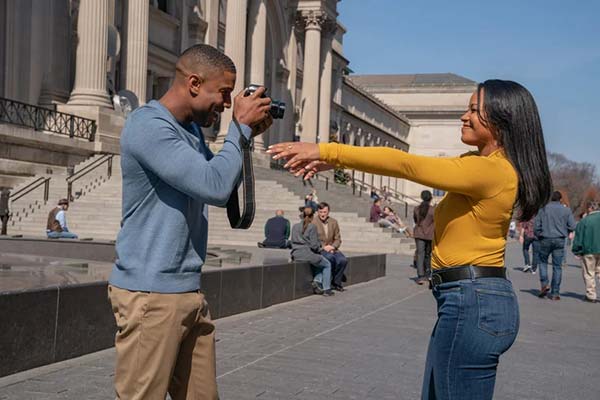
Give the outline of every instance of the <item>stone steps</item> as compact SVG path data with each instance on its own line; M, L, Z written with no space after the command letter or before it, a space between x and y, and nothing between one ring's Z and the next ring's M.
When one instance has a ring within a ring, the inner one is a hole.
M282 172L269 170L258 167L255 181L257 209L253 226L247 230L234 230L230 228L225 209L221 208L209 207L209 244L214 245L253 246L264 239L264 223L273 216L276 209L283 209L292 224L298 221L299 207L304 204L304 190L301 182L285 176ZM120 160L116 156L113 163L113 173L111 178L106 177L106 169L102 167L87 175L89 179L74 185L73 193L81 192L81 196L72 202L67 217L70 229L82 238L92 237L96 239L115 240L120 228L121 216L121 179L120 168L116 167ZM336 218L340 224L343 242L342 249L349 251L403 253L413 253L414 241L393 233L388 229L384 229L366 221L370 201L360 201L358 197L347 196L347 188L336 188L332 191L324 191L318 194L321 200L328 201L332 207L332 217ZM44 205L35 202L31 205L36 211L18 221L12 228L10 234L40 235L45 232L47 213L53 204ZM57 176L52 190L66 193L66 173ZM355 210L367 207L366 211L359 213Z

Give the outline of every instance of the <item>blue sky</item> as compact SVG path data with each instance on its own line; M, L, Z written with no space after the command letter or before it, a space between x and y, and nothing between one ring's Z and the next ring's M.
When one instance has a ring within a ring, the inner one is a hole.
M548 150L563 153L572 160L592 162L600 174L600 0L526 0L482 1L458 0L454 1L432 0L411 1L407 0L343 0L338 4L339 18L348 31L344 37L344 52L354 73L374 74L451 72L478 81L494 78L515 80L529 89L535 97L541 116Z

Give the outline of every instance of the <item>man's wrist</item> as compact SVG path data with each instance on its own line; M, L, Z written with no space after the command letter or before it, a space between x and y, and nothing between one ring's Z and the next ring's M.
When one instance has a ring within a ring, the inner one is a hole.
M242 148L249 148L251 145L252 132L252 128L245 124L241 123L235 119L232 119L230 127L230 134L232 134L231 127L237 133L239 137L237 141ZM233 137L229 138L233 140Z

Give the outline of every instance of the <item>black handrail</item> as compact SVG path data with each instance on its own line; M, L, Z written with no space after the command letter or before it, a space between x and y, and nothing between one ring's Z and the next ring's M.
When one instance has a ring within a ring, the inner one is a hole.
M35 130L48 131L55 133L69 136L71 138L77 137L93 141L95 140L96 124L94 120L73 115L13 100L0 97L0 121L32 128Z
M44 204L46 204L49 198L49 183L51 179L50 177L40 177L26 186L20 189L11 195L11 202L14 202L37 188L43 184L44 186Z
M109 179L112 174L112 163L114 155L112 154L105 154L100 158L89 164L83 168L81 170L66 178L67 184L67 198L69 202L76 200L72 195L72 184L81 178L99 167L105 163L107 163L107 175Z

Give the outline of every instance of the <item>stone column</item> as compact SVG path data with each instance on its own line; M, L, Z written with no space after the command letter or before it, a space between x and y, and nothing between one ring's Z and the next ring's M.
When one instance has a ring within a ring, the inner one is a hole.
M39 101L39 105L50 106L57 103L65 103L69 97L69 63L64 61L69 59L69 46L65 44L70 42L69 5L67 0L46 0L41 5L47 25L45 30L47 43L46 46L46 55L47 59L41 89Z
M284 119L283 130L289 129L289 131L284 133L286 141L292 141L296 136L297 131L296 110L298 106L296 99L297 76L298 60L298 46L296 30L292 27L287 52L287 56L289 72L287 83L287 90L285 91L289 96L286 102L287 108Z
M226 22L225 52L233 61L237 70L235 87L232 95L232 99L244 88L245 66L246 30L247 8L247 0L227 1ZM230 109L226 109L221 115L220 130L216 143L221 145L227 133L233 114L233 105Z
M250 59L249 67L249 80L248 84L254 84L265 85L265 67L266 45L267 15L265 0L250 0L248 16L248 50L247 54ZM260 152L265 152L264 139L264 134L254 138L254 150ZM269 95L273 95L273 88L269 88L270 92Z
M325 143L329 142L330 128L330 120L332 96L331 97L332 79L332 42L335 25L331 24L326 24L323 32L321 56L323 61L323 67L321 71L320 84L319 109L319 123L318 127L319 137L319 141Z
M206 0L206 20L208 24L205 39L205 43L210 45L217 48L218 40L218 22L219 4L219 0Z
M108 22L108 0L81 0L78 19L78 41L76 55L76 67L74 87L68 104L77 105L112 106L106 89Z
M308 11L302 13L300 17L305 27L304 59L303 74L302 97L301 103L302 111L301 122L302 126L301 141L316 143L318 123L319 101L319 86L321 31L321 27L325 17L321 11Z
M139 105L146 104L147 73L148 45L149 2L146 0L128 0L127 6L126 45L125 64L125 88L133 92L138 97Z

